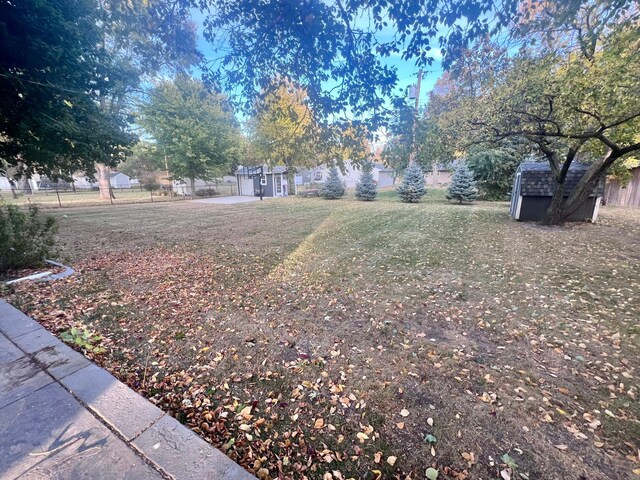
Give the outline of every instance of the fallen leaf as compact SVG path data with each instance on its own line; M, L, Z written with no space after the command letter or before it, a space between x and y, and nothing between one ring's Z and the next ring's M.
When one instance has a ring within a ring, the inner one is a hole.
M315 421L314 426L315 429L320 429L324 427L324 420L321 418L320 418Z
M425 474L425 475L428 480L435 480L438 478L439 472L439 471L431 467L430 467L426 469Z
M390 456L387 458L387 462L390 466L394 466L397 460L397 457L395 456Z
M410 413L409 412L407 409L402 409L400 413L401 416L405 417L409 416Z
M475 456L473 452L462 452L461 455L468 463L470 467L471 466L474 464L475 464Z

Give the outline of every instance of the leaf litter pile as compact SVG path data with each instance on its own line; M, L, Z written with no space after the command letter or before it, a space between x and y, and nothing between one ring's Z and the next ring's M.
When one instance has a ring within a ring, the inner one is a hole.
M417 205L403 205L390 195L372 204L350 200L284 199L227 207L207 205L150 205L75 209L60 218L64 250L77 274L60 282L17 284L7 298L59 336L73 327L101 339L98 348L80 350L260 478L345 479L349 478L472 479L572 479L581 480L637 478L640 473L640 420L638 368L640 363L640 214L637 210L605 208L600 223L552 228L509 222L504 204L446 205L438 194Z

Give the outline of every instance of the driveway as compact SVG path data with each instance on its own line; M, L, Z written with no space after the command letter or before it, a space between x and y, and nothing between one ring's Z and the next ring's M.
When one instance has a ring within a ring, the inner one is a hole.
M203 199L194 200L192 201L196 203L219 204L227 205L234 204L251 202L260 201L260 197L244 196L238 195L234 196L216 197ZM263 197L266 200L274 197Z

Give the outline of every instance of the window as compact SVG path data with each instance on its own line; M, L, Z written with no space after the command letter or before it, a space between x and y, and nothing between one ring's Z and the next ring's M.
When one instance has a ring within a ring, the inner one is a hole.
M267 176L265 175L261 175L260 178L260 184L264 186L268 185L267 184Z

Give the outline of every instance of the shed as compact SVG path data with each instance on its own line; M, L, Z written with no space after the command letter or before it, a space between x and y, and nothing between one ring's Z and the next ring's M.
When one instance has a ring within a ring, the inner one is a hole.
M241 166L235 171L237 182L239 195L269 197L282 197L287 196L291 193L288 188L288 172L285 166L277 166L272 168L260 165L262 166L246 167Z
M555 181L552 174L550 165L546 163L523 163L517 169L512 190L510 212L512 218L519 221L541 221L550 205L555 188ZM601 200L604 194L604 178L602 178L594 191L580 209L569 217L567 221L596 221ZM567 198L590 166L576 162L571 165L566 177L564 193Z

